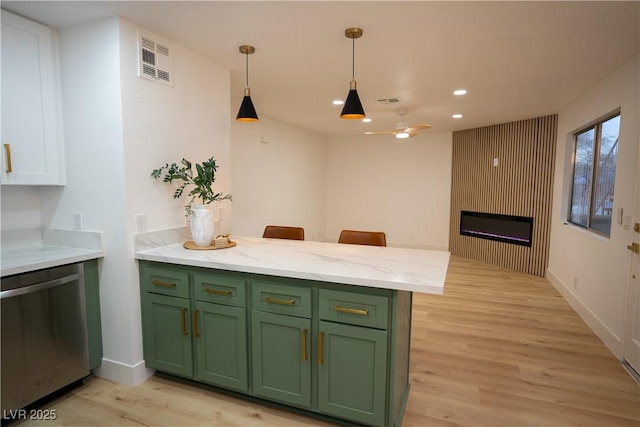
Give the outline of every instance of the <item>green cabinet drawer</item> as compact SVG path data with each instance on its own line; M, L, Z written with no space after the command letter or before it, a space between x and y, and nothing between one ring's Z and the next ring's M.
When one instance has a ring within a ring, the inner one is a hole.
M140 263L141 275L141 284L143 291L158 294L183 298L189 298L189 276L188 272L173 268L166 268L154 264Z
M281 285L268 282L258 281L252 281L252 308L255 310L306 318L310 318L312 310L311 289L303 285L298 286L288 285Z
M238 307L246 307L246 280L222 274L214 274L196 273L194 276L194 290L196 300Z
M369 327L386 330L388 328L389 300L387 296L365 294L324 289L319 289L319 313L320 319L342 323Z

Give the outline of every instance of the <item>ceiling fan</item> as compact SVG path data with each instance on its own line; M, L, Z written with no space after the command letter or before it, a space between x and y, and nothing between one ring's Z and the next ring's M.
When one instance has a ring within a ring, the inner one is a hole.
M419 124L411 126L408 126L407 122L403 119L407 111L405 110L400 110L396 113L400 116L400 120L397 124L395 130L389 131L369 131L364 133L367 135L395 135L396 138L400 139L412 137L418 134L422 130L431 128L431 125L427 124Z

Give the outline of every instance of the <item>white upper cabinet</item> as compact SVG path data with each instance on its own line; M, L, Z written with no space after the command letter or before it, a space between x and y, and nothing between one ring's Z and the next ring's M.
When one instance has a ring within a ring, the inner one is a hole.
M58 94L58 85L53 45L53 31L47 27L2 10L1 52L2 56L2 161L0 177L0 183L4 185L64 185L64 155Z

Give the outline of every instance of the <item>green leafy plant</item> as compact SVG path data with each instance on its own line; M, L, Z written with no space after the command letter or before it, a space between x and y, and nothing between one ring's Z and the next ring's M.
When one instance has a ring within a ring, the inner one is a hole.
M212 157L201 164L195 163L195 177L192 167L192 163L186 159L182 159L180 166L175 163L165 165L152 171L151 176L156 179L162 178L163 182L172 183L174 180L182 182L178 188L173 192L173 198L177 199L181 197L188 186L195 186L186 195L191 197L185 208L185 215L189 215L193 212L192 207L196 199L200 199L203 205L217 201L228 200L232 200L232 194L227 194L217 193L213 190L212 186L215 181L215 174L217 170L216 160Z

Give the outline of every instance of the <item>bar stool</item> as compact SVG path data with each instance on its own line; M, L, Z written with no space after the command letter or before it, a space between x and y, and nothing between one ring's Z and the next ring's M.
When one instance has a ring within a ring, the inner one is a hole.
M377 246L382 246L386 247L386 236L384 232L356 231L358 230L342 230L339 238L338 243L353 244Z
M283 226L267 225L264 230L263 234L263 238L276 238L281 239L300 240L304 240L304 228L300 227Z

